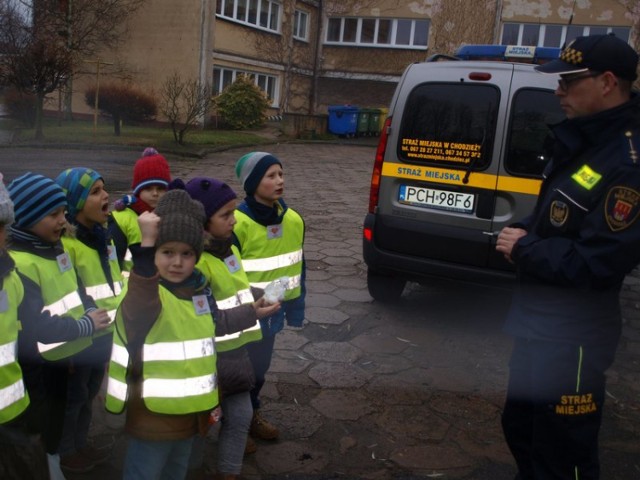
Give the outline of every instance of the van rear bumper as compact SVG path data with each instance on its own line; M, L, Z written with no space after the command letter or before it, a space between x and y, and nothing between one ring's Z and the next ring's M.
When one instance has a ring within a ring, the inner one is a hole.
M418 282L431 278L443 278L481 283L494 282L500 283L504 282L511 283L515 278L515 273L511 271L500 270L439 260L422 256L409 255L380 248L376 243L375 214L367 214L364 223L364 228L372 229L373 235L371 242L363 237L363 258L369 269L378 273L400 277L409 280Z

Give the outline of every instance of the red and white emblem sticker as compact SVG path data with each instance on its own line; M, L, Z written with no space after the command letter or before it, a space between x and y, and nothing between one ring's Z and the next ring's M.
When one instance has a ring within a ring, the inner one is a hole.
M627 187L617 186L610 189L607 195L605 206L605 217L611 231L621 231L633 224L640 214L640 193L633 189Z

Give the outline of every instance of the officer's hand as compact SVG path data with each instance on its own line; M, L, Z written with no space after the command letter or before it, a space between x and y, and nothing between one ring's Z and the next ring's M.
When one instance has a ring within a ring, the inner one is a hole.
M504 255L505 259L510 262L513 263L511 256L513 248L519 239L527 235L527 231L520 228L504 227L498 235L496 245L496 250Z

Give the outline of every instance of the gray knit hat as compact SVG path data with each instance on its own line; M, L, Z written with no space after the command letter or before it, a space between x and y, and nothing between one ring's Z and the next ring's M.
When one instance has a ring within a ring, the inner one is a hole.
M275 164L282 166L281 161L273 155L266 152L251 152L241 157L237 162L235 168L235 172L238 179L242 182L245 192L249 195L253 195L269 167Z
M204 208L201 203L192 199L185 190L170 190L162 196L154 212L161 218L156 246L159 246L172 241L182 242L192 246L198 259L203 251L203 237L206 219Z
M14 207L8 192L5 187L3 181L3 177L0 172L0 225L9 225L13 223L14 219Z

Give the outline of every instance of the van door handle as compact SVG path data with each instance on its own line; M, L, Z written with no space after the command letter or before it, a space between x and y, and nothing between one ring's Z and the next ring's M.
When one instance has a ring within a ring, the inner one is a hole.
M489 231L483 231L482 233L483 235L487 235L493 237L498 236L500 232L500 231L491 232Z

